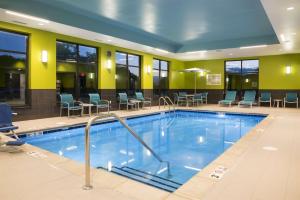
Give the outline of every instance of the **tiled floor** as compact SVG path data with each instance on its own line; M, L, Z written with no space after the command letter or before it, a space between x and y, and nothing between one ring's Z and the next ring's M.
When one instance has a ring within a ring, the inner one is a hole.
M92 169L92 176L93 190L87 191L81 189L84 182L84 170L83 165L30 145L24 145L22 153L12 153L0 152L0 200L13 200L17 199L24 200L47 199L51 200L62 199L146 199L191 200L195 199L216 200L220 199L225 200L280 200L300 200L300 132L300 110L296 109L271 108L265 107L249 109L233 107L229 108L212 105L205 105L196 109L205 110L260 113L269 114L268 117L221 156L201 171L175 192L171 194L102 170ZM14 123L19 127L18 133L29 132L61 126L66 126L86 122L88 117L64 118L54 118L26 121ZM160 111L155 106L154 108L137 111L117 111L116 113L121 116L137 115ZM219 180L213 179L208 175L220 166L227 168L225 175ZM39 155L33 155L29 152L39 152ZM2 136L2 141L8 138Z

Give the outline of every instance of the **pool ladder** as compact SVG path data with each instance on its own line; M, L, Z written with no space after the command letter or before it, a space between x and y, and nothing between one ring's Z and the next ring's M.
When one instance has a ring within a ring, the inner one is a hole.
M168 96L164 96L163 98L163 96L159 98L159 110L161 106L161 100L163 100L164 106L164 108L167 104L170 112L171 109L171 105L172 106L174 113L176 109L175 106L175 104L173 102Z
M169 161L166 161L162 160L160 156L154 152L154 150L147 145L143 140L143 139L138 136L133 129L132 129L127 125L123 119L122 119L117 115L113 113L108 114L98 115L97 116L90 118L85 128L85 184L82 189L88 190L92 189L92 186L90 180L90 129L92 125L95 121L104 117L112 117L116 119L133 135L146 149L150 151L153 156L161 163L166 163L168 176L170 176L170 165Z

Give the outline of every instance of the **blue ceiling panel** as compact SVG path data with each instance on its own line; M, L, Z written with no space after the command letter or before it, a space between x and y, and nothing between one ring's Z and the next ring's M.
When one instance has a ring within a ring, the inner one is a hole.
M262 6L260 0L90 0L86 1L78 0L27 0L26 2L21 0L1 0L0 7L38 16L62 23L116 37L146 45L167 50L173 52L181 52L203 50L231 48L248 45L267 44L275 44L279 42L270 22Z

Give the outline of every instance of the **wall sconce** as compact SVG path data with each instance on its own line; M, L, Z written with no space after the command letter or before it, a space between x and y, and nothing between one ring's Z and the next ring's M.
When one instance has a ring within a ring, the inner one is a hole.
M111 69L112 67L111 55L111 51L107 51L107 56L106 67L107 69Z
M285 73L287 74L291 74L292 70L290 65L287 65L285 69Z
M146 68L147 75L148 74L152 73L151 72L151 66L149 64Z
M226 82L229 82L229 78L227 76L226 78Z
M248 77L247 79L246 77L245 82L248 83L249 81Z
M47 63L48 61L48 52L46 50L42 50L41 57L42 64L43 63Z

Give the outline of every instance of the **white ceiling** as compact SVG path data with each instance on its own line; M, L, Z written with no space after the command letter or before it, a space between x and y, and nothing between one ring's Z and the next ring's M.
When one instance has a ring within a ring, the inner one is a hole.
M36 21L6 14L4 9L0 9L0 17L2 21L13 23L49 31L72 36L117 46L150 53L153 54L185 61L198 60L219 59L226 58L247 57L269 55L274 55L292 53L300 53L300 0L261 0L267 15L268 16L276 34L280 42L280 44L265 46L267 47L252 48L242 49L238 48L228 49L222 49L198 52L182 53L170 53L144 45L105 35L54 22L44 23L41 26L41 23ZM29 15L31 13L24 13Z

